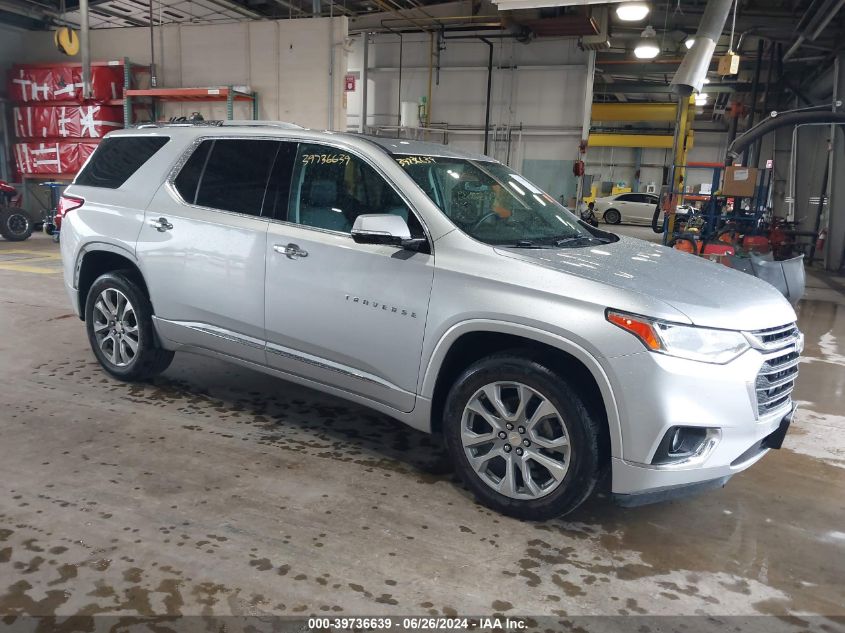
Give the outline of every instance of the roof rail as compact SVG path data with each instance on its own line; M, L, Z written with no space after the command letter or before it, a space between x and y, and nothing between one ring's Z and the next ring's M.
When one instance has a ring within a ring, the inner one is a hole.
M296 129L301 130L307 128L288 122L256 120L200 120L196 121L151 122L135 124L134 129L173 127L272 127L283 129Z
M275 127L283 129L307 129L294 123L280 121L262 120L228 120L220 122L222 126L253 127Z
M222 126L224 122L221 120L203 120L199 121L149 122L135 124L133 127L137 129L176 127L218 127Z

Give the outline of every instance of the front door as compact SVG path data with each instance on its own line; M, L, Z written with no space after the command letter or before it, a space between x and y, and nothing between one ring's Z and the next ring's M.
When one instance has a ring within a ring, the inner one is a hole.
M137 243L137 254L149 291L159 330L165 337L178 343L210 349L258 363L264 363L264 270L268 219L261 215L269 173L280 143L272 140L206 139L198 145L173 182L160 188L145 213L145 221Z
M352 152L331 146L300 143L287 166L278 160L270 184L276 183L275 219L268 227L266 279L266 311L267 363L277 369L363 396L405 412L413 409L434 264L433 254L388 246L355 244L350 234L356 216L366 213L392 213L407 219L413 237L425 237L422 225L404 200L374 166Z

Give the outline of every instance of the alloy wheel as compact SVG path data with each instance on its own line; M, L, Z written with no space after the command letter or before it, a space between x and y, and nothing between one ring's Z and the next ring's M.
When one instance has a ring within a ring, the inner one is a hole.
M124 367L132 363L138 352L140 340L138 322L134 307L123 292L114 288L107 288L101 292L94 305L93 331L97 342L106 359L113 365L117 367Z
M557 409L548 398L536 390L522 383L505 381L488 384L479 389L469 400L462 415L461 426L461 439L465 454L471 467L482 480L495 491L508 497L523 500L537 499L552 493L563 482L570 465L571 443L565 422Z

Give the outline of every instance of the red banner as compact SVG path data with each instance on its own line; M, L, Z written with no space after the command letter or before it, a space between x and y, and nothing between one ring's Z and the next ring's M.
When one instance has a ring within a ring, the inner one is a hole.
M61 66L36 68L23 66L16 66L10 71L8 92L11 100L22 103L55 101L82 102L82 72L80 67L69 67ZM123 98L123 68L119 66L93 66L91 74L91 100L99 102Z
M91 142L58 141L58 142L24 143L18 143L13 146L18 170L22 174L41 174L45 175L58 174L72 175L77 173L98 144Z

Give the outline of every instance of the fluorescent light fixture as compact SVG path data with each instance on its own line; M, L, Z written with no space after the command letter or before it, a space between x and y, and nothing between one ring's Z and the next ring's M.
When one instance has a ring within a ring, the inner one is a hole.
M684 44L687 50L691 49L695 41L695 39L692 35L685 40Z
M639 59L652 59L658 55L660 51L656 37L656 32L651 26L647 26L645 30L642 33L641 38L636 45L634 49L634 55Z
M616 14L619 19L623 21L639 21L645 18L651 10L648 4L644 2L623 2L616 7Z
M695 97L695 104L701 106L706 105L708 100L708 95L705 93L698 93Z
M704 78L703 81L704 84L708 84L710 83L710 79L708 78Z

